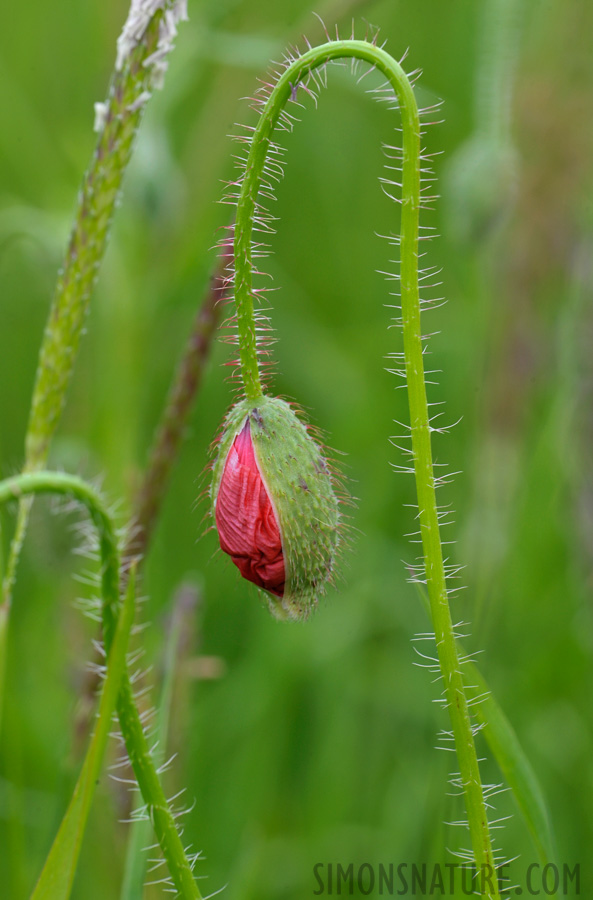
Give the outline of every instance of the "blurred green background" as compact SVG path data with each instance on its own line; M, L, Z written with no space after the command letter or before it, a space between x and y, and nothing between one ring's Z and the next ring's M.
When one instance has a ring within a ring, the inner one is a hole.
M444 823L460 818L460 807L446 795L451 756L435 749L436 733L445 723L430 674L418 666L410 637L429 628L403 562L417 553L403 535L413 530L413 481L392 472L402 455L387 441L406 417L406 396L386 369L385 355L401 348L399 331L390 328L390 285L381 274L394 252L377 236L397 229L398 210L381 192L382 143L394 143L395 114L375 102L345 68L334 68L316 111L309 102L293 135L281 135L287 154L286 177L277 190L278 231L267 266L274 279L275 392L299 402L339 452L356 505L349 513L351 543L340 580L309 624L278 625L218 550L202 499L209 447L234 393L227 379L228 346L216 343L146 565L142 614L150 682L160 681L164 638L175 593L184 582L196 587L202 601L186 623L187 640L179 659L169 750L179 754L166 778L169 794L186 788L185 841L205 855L198 867L205 895L223 886L228 900L294 900L314 895L316 862L442 862L466 837ZM424 68L417 92L422 104L444 99L444 123L426 134L427 151L435 154L441 201L425 219L441 236L428 246L430 264L442 266L446 306L427 317L432 369L442 370L429 398L446 401L445 422L461 419L450 435L435 438L435 457L461 472L440 496L456 510L451 558L467 567L453 616L473 624L467 644L518 734L549 800L561 862L582 863L582 896L593 889L588 860L593 840L591 722L592 672L593 440L593 102L593 6L582 0L389 0L351 4L319 2L315 10L361 37L372 22L397 58L409 47L408 68ZM102 482L126 522L172 373L204 291L228 208L217 203L233 171L235 124L255 121L245 97L288 42L323 39L323 30L303 0L190 0L190 22L182 25L164 89L151 101L132 160L51 464ZM0 43L0 477L19 471L39 344L80 181L93 148L93 102L104 99L126 0L85 4L32 2L5 7ZM28 897L63 813L84 753L83 693L95 629L73 602L90 591L72 577L83 570L71 522L37 502L19 573L11 631L7 705L0 749L0 876L3 898ZM126 791L105 775L99 786L72 896L86 900L118 896L126 848L128 807ZM511 817L496 839L519 872L537 856L511 796L502 794L496 815ZM483 746L485 781L501 778ZM15 518L3 513L5 551Z

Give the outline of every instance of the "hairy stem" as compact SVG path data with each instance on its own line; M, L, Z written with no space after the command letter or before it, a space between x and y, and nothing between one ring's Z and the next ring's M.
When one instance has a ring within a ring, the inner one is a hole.
M189 645L199 597L197 590L190 584L182 584L173 597L173 603L163 655L162 666L162 683L158 707L157 723L155 732L158 740L158 748L154 755L159 766L165 763L169 736L169 726L174 697L176 681L183 666ZM136 820L130 830L120 900L142 900L144 893L144 885L148 863L148 848L151 842L151 826L148 820Z
M247 398L256 402L262 391L258 365L255 317L253 306L253 288L252 239L259 191L274 129L287 103L295 94L299 84L315 69L334 59L353 58L365 61L381 72L392 86L399 103L403 134L402 168L403 172L400 245L401 249L401 298L404 349L414 465L426 578L444 693L449 711L467 812L474 859L480 871L494 876L495 867L477 756L449 606L437 510L431 444L431 433L425 384L420 316L418 253L420 194L420 129L418 109L410 82L400 65L383 50L365 41L346 40L327 43L310 50L289 64L273 88L253 135L237 206L234 243L235 257L235 298L238 326L242 378ZM498 898L498 889L494 878L491 887L479 885L482 896Z
M210 277L208 289L194 319L193 326L169 389L168 395L156 430L147 468L143 475L132 515L131 524L123 551L124 559L137 558L139 569L148 550L151 538L162 507L168 481L176 460L193 403L201 385L220 315L220 302L225 292L225 260L222 254ZM94 698L99 679L96 669L90 668L85 678L78 712L74 724L74 732L77 740L86 737L90 726ZM122 591L125 587L126 573L125 566L122 575Z
M181 897L191 900L202 900L198 889L154 764L135 702L127 670L123 675L116 706L124 741L141 793L175 886ZM60 473L40 471L18 475L0 482L0 505L10 500L20 500L26 496L41 493L61 494L72 497L87 508L99 535L102 570L102 607L103 633L106 653L109 655L115 634L120 608L120 554L116 531L100 497L92 487L79 478Z
M134 139L148 99L158 63L155 53L159 46L164 7L171 8L174 0L163 0L142 30L137 31L135 44L130 41L121 48L99 124L99 135L95 151L80 190L74 224L60 272L41 347L25 443L25 473L45 467L51 442L62 412L91 296L98 274L123 178L132 151ZM12 594L20 552L25 536L32 499L28 497L21 504L7 562L0 601L0 714L1 718L7 635Z

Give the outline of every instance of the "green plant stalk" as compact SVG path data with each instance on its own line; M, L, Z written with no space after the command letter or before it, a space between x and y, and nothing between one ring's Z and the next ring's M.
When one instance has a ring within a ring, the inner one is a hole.
M557 857L554 835L548 808L536 774L527 757L511 724L507 718L477 665L465 657L464 668L466 691L476 717L482 728L482 733L502 773L512 792L533 839L542 867L550 863L555 864ZM416 582L415 587L428 617L430 618L430 603L423 585ZM465 656L463 649L458 640L458 650Z
M476 132L499 144L508 145L511 141L511 126L513 85L517 63L521 23L523 16L521 0L488 0L481 9L480 36L475 103Z
M41 347L25 443L25 473L41 469L46 465L50 445L63 409L67 387L71 377L92 291L96 281L125 171L131 155L134 139L150 92L153 66L146 63L157 48L162 10L158 10L148 25L142 38L126 57L121 68L115 70L111 82L102 125L94 154L83 180L74 223L58 280ZM21 503L7 561L0 602L0 717L1 721L7 637L13 588L21 549L25 536L32 499L28 498Z
M381 72L392 86L399 101L403 134L403 176L401 222L401 296L404 348L415 475L427 587L444 691L451 721L461 779L463 786L473 853L477 870L494 875L495 866L477 756L449 606L437 509L431 446L431 432L425 386L420 319L418 248L420 194L420 129L418 109L410 82L400 65L385 51L365 41L345 40L326 43L310 50L289 64L273 88L254 132L237 206L235 225L235 294L241 370L246 397L256 403L262 392L258 363L253 296L252 232L262 175L273 132L282 111L300 82L313 70L334 59L353 58L365 61ZM495 879L493 888L485 887L481 894L494 900L500 896Z
M220 319L220 302L224 294L225 281L224 272L226 261L222 255L211 276L208 288L197 312L185 349L170 387L169 392L154 439L149 459L136 500L131 532L123 555L144 556L161 509L168 481L180 447L192 405L201 385L209 357L213 338Z
M122 733L131 764L175 887L184 900L202 900L200 894L155 767L136 706L127 670L122 678L116 706ZM110 654L116 631L120 605L120 554L115 528L97 492L80 478L60 473L40 471L18 475L0 482L0 505L10 500L19 500L28 495L46 493L69 495L87 508L99 535L102 566L102 603L103 634L106 653Z
M225 293L225 280L224 275L225 259L221 257L211 275L208 287L195 317L192 329L170 386L167 398L154 434L153 444L135 501L131 519L132 523L123 551L123 558L139 557L139 568L147 552L164 500L169 479L177 458L191 410L201 386L209 359L212 343L220 318L220 302ZM75 732L87 733L89 725L89 714L92 704L84 703L75 723ZM81 693L85 700L94 697L98 682L98 675L90 669ZM0 581L2 574L0 558ZM125 572L122 587L125 587Z
M185 623L183 613L175 605L165 647L163 666L163 679L158 708L156 735L158 742L158 748L155 752L155 760L160 767L164 763L169 733L169 726L175 680L180 654L180 644ZM151 842L151 827L149 821L142 819L133 823L129 837L120 900L142 900L147 862L147 848Z
M113 75L104 116L104 122L91 163L84 177L75 220L60 273L42 344L25 443L26 470L42 467L46 459L50 443L60 418L91 296L97 277L124 174L131 156L134 141L146 102L143 98L150 93L152 70L144 62L157 48L160 13L151 20L142 40L128 56L122 69Z
M94 793L100 774L122 676L125 670L128 646L135 610L135 566L131 566L126 594L109 655L107 659L106 673L96 718L96 727L71 799L32 896L31 900L69 900L83 837Z

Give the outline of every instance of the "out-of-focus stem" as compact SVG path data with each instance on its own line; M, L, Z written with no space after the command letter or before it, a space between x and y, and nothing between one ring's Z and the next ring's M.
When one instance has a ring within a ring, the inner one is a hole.
M42 343L25 442L25 473L43 468L48 457L49 447L60 418L74 365L92 291L96 281L125 171L131 155L134 139L151 90L153 76L162 62L156 52L159 47L164 7L170 8L172 0L163 0L142 30L136 32L134 41L120 54L111 82L107 101L101 111L98 142L80 191L75 219L50 311ZM0 713L1 717L7 636L13 588L20 552L26 531L32 498L28 497L21 501L14 535L7 562L0 602Z
M161 507L170 473L175 461L195 396L200 387L209 355L213 337L219 322L219 302L222 298L225 284L224 271L225 259L221 257L211 277L208 290L194 320L193 327L172 383L161 419L157 429L147 468L137 497L132 529L125 550L126 555L144 556Z
M209 285L194 320L192 329L170 387L167 399L155 435L152 451L136 498L131 527L123 552L124 559L137 558L139 569L148 550L153 531L161 509L170 475L175 462L195 397L200 388L210 353L213 338L220 320L220 303L224 296L226 281L225 270L228 261L222 253L209 280ZM96 672L90 667L81 692L81 701L74 726L75 740L84 739L88 732L99 680ZM121 580L127 576L125 568Z

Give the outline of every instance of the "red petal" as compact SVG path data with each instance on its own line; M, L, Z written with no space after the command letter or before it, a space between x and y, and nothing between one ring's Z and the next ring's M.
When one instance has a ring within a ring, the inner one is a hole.
M280 597L284 595L285 579L285 568L279 528L271 501L262 480L255 456L248 420L234 441L227 458L216 501L215 516L221 549L230 556L244 578Z

